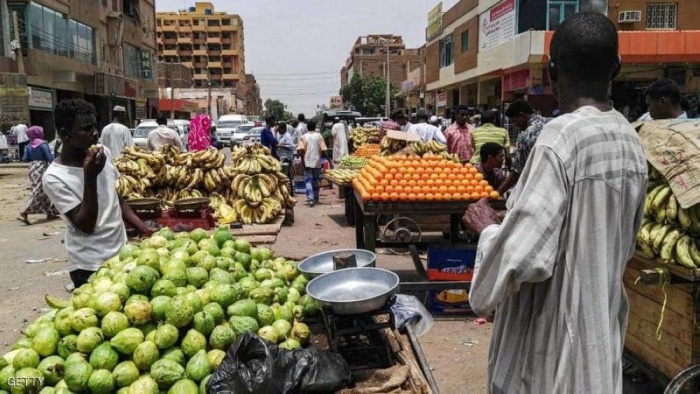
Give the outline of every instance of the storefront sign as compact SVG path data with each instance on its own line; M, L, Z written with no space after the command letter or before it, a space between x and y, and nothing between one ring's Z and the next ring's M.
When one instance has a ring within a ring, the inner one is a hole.
M26 84L26 75L22 74L6 73L0 73L0 124L13 125L21 122L26 124L29 119L29 93Z
M30 109L40 110L44 110L53 111L54 106L53 95L53 91L49 90L32 87L28 87L29 100L28 104L29 104Z
M145 49L141 49L140 54L141 52L141 71L143 79L152 80L153 78L152 70L153 66L152 57L152 52Z
M503 75L503 80L502 85L504 91L510 91L523 90L527 88L530 84L530 69L520 70L510 73Z
M438 107L443 107L447 105L447 92L445 91L438 91L437 94L436 98L436 102Z
M515 0L504 0L479 16L479 51L484 51L492 48L514 37L516 32L516 23Z
M140 97L136 99L136 103L135 116L137 119L144 119L148 117L147 114L147 99L142 97Z
M434 38L438 35L442 33L442 2L439 2L428 14L428 25L426 31L426 42Z

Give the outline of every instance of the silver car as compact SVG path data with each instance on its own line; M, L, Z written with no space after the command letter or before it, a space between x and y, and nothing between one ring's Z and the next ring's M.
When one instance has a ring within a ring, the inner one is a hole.
M142 149L147 149L148 136L150 132L158 128L158 124L154 121L144 121L139 124L136 128L134 132L133 137L134 144L138 147Z
M260 143L261 137L261 133L263 129L263 127L255 127L251 129L250 129L248 133L248 139L244 141L243 145L245 146L252 145L257 142L258 143Z

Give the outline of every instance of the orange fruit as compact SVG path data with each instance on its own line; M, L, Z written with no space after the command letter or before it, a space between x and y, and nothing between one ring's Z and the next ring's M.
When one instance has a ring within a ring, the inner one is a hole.
M461 185L456 186L456 191L461 194L466 192L466 187L460 184Z
M389 171L390 174L393 175L399 172L398 171L397 169L392 167Z
M432 186L436 183L434 179L430 179L425 182L425 184L428 186Z
M376 193L372 193L371 197L372 201L380 201L381 197L381 195L380 194L375 192Z
M492 191L489 193L489 197L492 199L498 199L500 196L498 192L496 191Z
M379 181L379 185L385 187L389 185L391 183L388 180L384 179L383 179Z
M480 193L475 191L476 192L471 193L471 195L470 195L472 200L476 200L480 199Z
M390 181L389 184L391 186L397 186L399 183L399 181L394 179L395 180Z
M389 194L389 199L392 201L398 201L399 199L399 194L395 192L393 192Z
M484 179L483 174L479 173L478 173L474 175L474 178L478 181L480 181Z
M363 201L369 201L371 198L371 194L367 192L365 192L361 194L361 197Z
M470 194L474 192L474 187L472 186L466 186L465 189L465 193Z
M462 174L469 174L469 169L466 167L460 167L459 169L459 173Z
M416 201L417 195L413 193L409 193L407 196L408 201Z
M485 180L481 180L480 182L479 180L479 185L485 187L489 185L488 183L489 182Z
M444 196L440 193L435 193L434 196L434 200L437 201L442 201L444 200Z
M394 179L397 180L399 180L403 179L403 175L402 173L398 173L394 175Z
M417 185L417 181L412 179L407 182L408 186L411 186L412 187Z
M484 191L480 193L480 198L489 198L490 193Z
M421 175L420 175L416 173L414 173L413 175L412 173L411 179L416 180L417 180L421 179Z
M454 186L448 186L447 189L447 191L451 193L455 193L457 192L457 188Z
M469 170L468 170L470 174L475 174L479 173L478 169L477 169L473 167L469 167Z
M390 193L392 193L394 190L394 186L389 185L384 188L385 192Z
M439 179L447 179L448 175L449 174L442 172L444 173L440 173L439 175Z
M484 191L483 187L481 186L477 186L474 188L475 192L479 192L480 193Z
M444 194L448 190L446 186L443 185L439 187L439 192Z
M402 179L399 183L400 186L407 186L408 182L406 179Z
M484 191L490 192L494 191L493 187L489 185L485 185L487 186L484 186Z
M428 201L433 201L434 199L434 195L431 193L427 193L425 196L425 200Z
M388 193L384 192L383 194L382 192L380 196L381 200L381 201L385 202L389 201L390 197L390 195Z
M454 185L454 181L453 180L448 178L442 181L442 184L446 186L450 186Z
M383 186L380 185L375 187L375 192L380 194L384 192L385 190L384 191L384 186Z
M399 193L405 192L404 191L404 186L399 185L394 187L394 192Z
M423 201L425 198L425 193L421 192L422 193L417 193L416 196L416 200L419 201Z
M371 185L367 187L366 190L369 194L371 194L375 192L375 187Z
M464 165L469 171L472 167L473 169L473 165L471 163L467 163Z
M469 180L470 180L474 179L474 175L470 173L465 175L464 174L464 179Z
M384 175L384 180L391 181L394 179L393 174L389 173Z
M406 193L403 193L399 194L399 200L402 201L407 201L408 199L408 194Z
M421 187L426 185L426 181L421 179L422 180L418 180L416 183L417 186Z

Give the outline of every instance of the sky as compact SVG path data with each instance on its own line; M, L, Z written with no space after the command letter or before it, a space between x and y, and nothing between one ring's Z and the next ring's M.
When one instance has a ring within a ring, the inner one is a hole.
M241 15L244 26L245 64L246 72L254 74L260 86L263 102L268 98L277 99L287 105L287 110L293 113L315 114L317 104L328 104L330 96L338 94L340 86L340 71L350 53L352 46L358 37L374 34L393 34L402 36L408 48L418 47L424 44L428 12L440 1L434 0L212 0L215 10ZM175 11L195 5L193 0L156 0L156 11ZM447 0L442 3L444 12L458 0Z

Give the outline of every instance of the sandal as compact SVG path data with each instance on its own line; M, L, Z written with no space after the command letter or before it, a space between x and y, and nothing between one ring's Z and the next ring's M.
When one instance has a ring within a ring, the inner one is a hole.
M28 215L24 214L20 214L20 217L17 217L16 219L26 224L26 225L30 225L31 224L28 219Z

